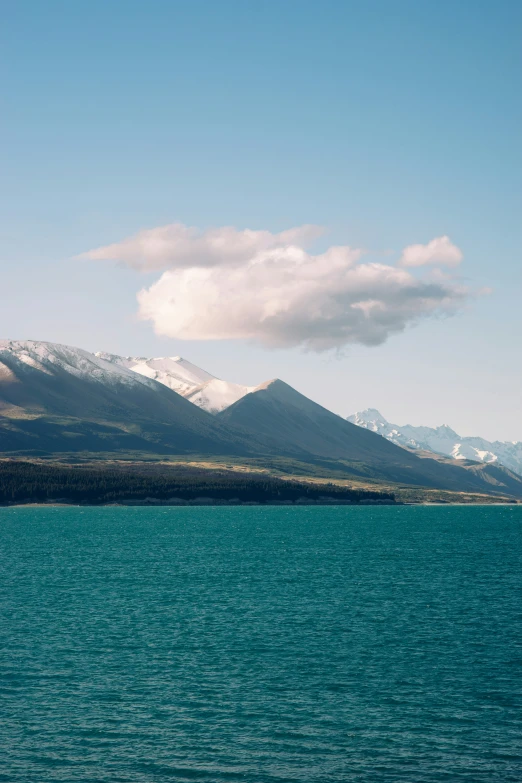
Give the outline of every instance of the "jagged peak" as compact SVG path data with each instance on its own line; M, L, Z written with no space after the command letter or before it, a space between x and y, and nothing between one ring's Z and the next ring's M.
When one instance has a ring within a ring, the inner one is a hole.
M389 423L376 408L367 408L352 415L347 417L347 420L352 423L365 422L363 423L373 424L388 425Z
M377 409L373 408L367 408L355 415L364 416L372 416L373 418L378 419L385 421L385 419L383 416Z
M461 436L453 430L450 426L446 424L442 424L434 429L434 432L453 438L461 438Z

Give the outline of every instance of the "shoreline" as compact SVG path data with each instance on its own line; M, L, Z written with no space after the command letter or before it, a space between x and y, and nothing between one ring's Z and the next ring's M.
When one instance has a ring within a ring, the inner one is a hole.
M80 503L66 502L17 502L0 504L0 508L25 507L45 508L56 507L94 508L101 507L148 507L152 508L167 507L175 508L198 507L290 507L320 506L324 507L341 506L388 506L419 505L393 501L363 501L358 503L349 501L337 501L333 502L313 501L294 502L278 501L254 502L256 501L234 502L221 501L203 502L195 500L182 502L164 502L160 501L152 502L143 501L121 502Z
M403 502L369 501L357 503L348 501L342 502L305 502L297 503L280 501L266 502L202 502L192 501L171 503L167 502L140 502L106 503L39 502L28 502L0 504L0 510L14 508L153 508L196 508L243 507L283 507L290 508L313 507L368 507L397 506L454 507L510 507L522 505L519 501L514 500L502 502L454 502L416 501Z
M308 465L309 473L301 473L302 465L290 463L270 465L270 469L237 470L235 464L221 464L213 469L200 463L151 464L142 462L129 464L111 462L102 464L91 462L75 466L61 462L0 460L0 506L8 507L15 506L198 506L271 505L277 506L328 505L515 505L522 502L522 494L500 491L507 488L494 487L498 491L484 492L468 492L402 484L376 482L358 477L355 481L341 474L316 475Z

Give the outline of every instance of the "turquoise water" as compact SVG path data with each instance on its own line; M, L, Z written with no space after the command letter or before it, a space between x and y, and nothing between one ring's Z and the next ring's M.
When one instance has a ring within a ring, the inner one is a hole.
M0 781L29 783L68 781L149 783L156 781L342 782L517 781L522 780L522 600L522 507L318 507L235 508L0 508L1 561L0 626Z

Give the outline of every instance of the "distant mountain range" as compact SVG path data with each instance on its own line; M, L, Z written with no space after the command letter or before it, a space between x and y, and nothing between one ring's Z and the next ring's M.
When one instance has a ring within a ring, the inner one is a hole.
M253 388L224 382L179 357L161 358L127 358L44 342L4 340L0 342L0 451L5 455L39 455L68 454L95 455L104 459L131 455L136 460L164 455L191 455L200 462L206 457L238 458L267 464L283 458L290 464L319 466L324 475L330 471L360 481L379 482L389 486L424 487L461 492L506 495L522 499L522 478L497 465L445 458L431 459L387 440L369 429L357 426L310 400L277 378Z
M445 424L436 428L406 425L401 426L388 422L376 409L367 409L348 417L347 421L381 435L395 444L414 450L422 450L451 457L456 460L471 460L491 464L502 465L518 474L522 475L522 442L518 441L505 442L497 441L491 442L479 437L462 437Z

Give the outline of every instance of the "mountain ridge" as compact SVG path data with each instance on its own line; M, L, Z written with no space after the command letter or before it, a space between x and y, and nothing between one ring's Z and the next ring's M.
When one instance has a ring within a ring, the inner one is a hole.
M315 458L335 460L349 464L351 470L360 476L385 478L389 481L436 487L442 484L453 491L465 485L469 491L479 492L486 487L502 485L501 475L493 478L471 470L475 463L468 466L418 456L368 430L358 427L306 397L279 379L264 383L219 414L219 418L250 433L255 438L263 438L273 449L298 459ZM505 480L513 493L521 493L522 480L505 472Z
M483 463L501 465L522 476L522 441L491 441L475 436L461 436L446 424L435 428L423 426L404 425L400 426L389 422L375 409L369 408L347 417L348 422L377 433L393 443L415 451L422 450L451 457L456 460L472 460Z
M430 458L415 454L366 429L356 426L311 400L279 379L266 380L214 415L158 380L124 366L130 360L115 356L111 361L78 348L45 342L4 340L0 342L0 452L20 454L37 451L49 454L100 454L109 459L117 455L197 455L199 462L206 457L231 457L266 462L282 460L290 467L298 461L324 471L341 472L349 479L477 493L502 494L522 498L522 481L500 467L484 472L484 466ZM184 360L184 371L204 372ZM146 370L154 373L165 368L155 366Z

